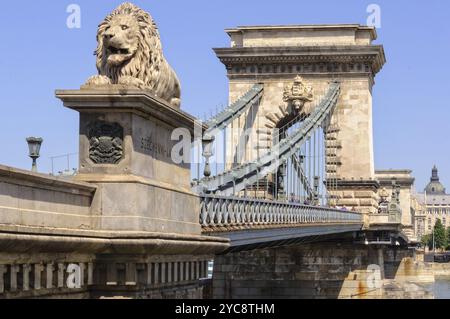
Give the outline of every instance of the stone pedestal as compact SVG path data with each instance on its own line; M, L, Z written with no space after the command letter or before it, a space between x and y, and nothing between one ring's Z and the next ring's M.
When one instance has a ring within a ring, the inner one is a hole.
M172 141L171 136L175 129L182 129L193 137L194 133L194 118L143 91L110 89L112 90L92 90L58 91L56 96L64 101L64 105L80 113L80 169L77 180L96 184L99 188L95 201L99 222L98 228L104 230L114 230L141 231L195 235L200 234L198 197L190 191L190 170L189 163L176 164L172 159L172 147L180 141Z
M229 246L227 240L202 235L199 220L200 200L190 189L190 163L179 163L172 155L173 145L180 143L180 135L187 139L185 152L189 152L191 140L194 136L194 118L144 91L119 89L113 86L106 90L87 90L56 91L56 95L63 101L64 105L80 113L80 169L76 178L79 183L95 185L95 190L90 207L90 226L94 231L96 245L87 248L70 246L78 252L92 254L92 283L88 292L90 297L95 298L202 298L203 285L201 280L208 277L208 262ZM177 140L172 141L172 134L176 128L180 130L174 136Z

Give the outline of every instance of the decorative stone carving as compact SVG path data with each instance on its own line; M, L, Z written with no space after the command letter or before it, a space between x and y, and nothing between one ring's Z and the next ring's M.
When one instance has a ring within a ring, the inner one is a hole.
M386 214L388 211L389 200L388 202L389 193L385 187L384 187L380 190L379 195L380 199L379 203L378 212L380 214Z
M308 61L307 57L300 56L296 56L291 58L284 56L268 57L249 59L240 59L238 60L234 57L220 59L225 64L230 78L237 78L257 74L262 75L287 74L298 73L302 74L306 73L321 74L340 73L353 74L370 73L374 70L378 73L380 66L380 62L369 57L359 56L353 56L354 62L346 62L345 57L334 56L326 57L318 55L317 58L325 61L317 65L313 63L301 63L305 60ZM342 60L345 62L330 62L326 60ZM246 63L246 66L239 65L239 63Z
M388 206L389 220L389 222L396 223L401 223L401 218L402 212L400 204L400 185L397 184L395 180L392 183L392 191L391 200Z
M117 164L123 159L123 128L117 123L112 124L104 122L95 122L89 129L88 137L90 142L89 157L96 164Z
M302 112L304 107L305 103L313 101L313 91L312 87L306 85L303 80L301 76L297 75L294 81L293 85L289 86L289 85L285 87L283 97L283 101L287 103L293 107L293 111Z
M165 100L174 107L180 107L181 90L179 81L176 74L167 62L163 54L158 28L149 14L131 3L123 3L107 17L99 26L97 36L98 46L96 50L98 75L91 77L83 88L89 88L101 86L118 85L137 88L150 91L155 95Z
M262 133L258 145L259 148L269 150L271 146L270 144L264 142L266 141L272 141L273 130L281 125L279 124L287 121L285 120L291 120L300 115L308 116L311 112L312 108L305 105L308 102L312 102L314 96L312 87L308 86L300 75L297 75L294 80L292 85L286 85L283 94L283 102L272 112L265 115L265 122L263 126L268 129L265 133ZM265 147L261 147L262 144Z
M389 196L389 194L386 188L384 186L380 191L379 195L382 203L387 202L387 200Z

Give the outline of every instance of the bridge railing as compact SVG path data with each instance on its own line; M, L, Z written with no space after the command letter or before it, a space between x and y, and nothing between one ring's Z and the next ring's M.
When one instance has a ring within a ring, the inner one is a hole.
M212 195L200 195L201 200L200 223L204 228L213 227L224 227L243 226L250 227L254 226L320 224L363 223L363 218L360 213L334 209L323 207L310 206L294 203L233 197L227 197Z

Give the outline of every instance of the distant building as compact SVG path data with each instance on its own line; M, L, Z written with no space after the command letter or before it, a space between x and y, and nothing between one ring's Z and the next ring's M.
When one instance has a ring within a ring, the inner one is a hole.
M424 192L428 195L446 195L446 190L440 181L438 173L438 169L435 165L432 170L432 175L430 181L430 182L426 187Z
M437 220L440 219L443 224L446 228L450 226L450 194L447 194L444 186L440 181L437 168L435 165L432 170L432 175L429 183L426 187L423 193L416 194L417 206L415 212L414 221L415 233L419 239L424 235L432 233L432 231Z

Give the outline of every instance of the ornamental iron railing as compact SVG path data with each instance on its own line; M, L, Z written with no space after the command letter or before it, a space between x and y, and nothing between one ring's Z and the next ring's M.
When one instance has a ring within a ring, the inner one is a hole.
M363 224L363 218L360 213L350 211L333 209L324 207L304 205L297 203L261 200L248 198L227 197L211 195L200 195L201 204L200 217L200 224L205 228L211 227L256 226L264 226L314 224L335 224L349 223Z

